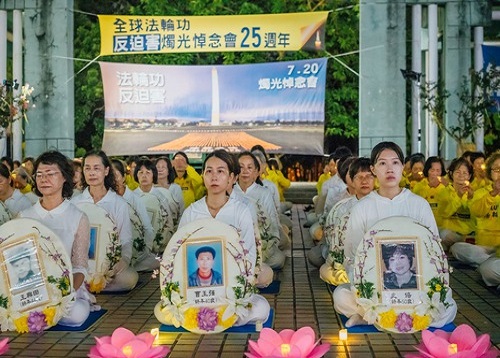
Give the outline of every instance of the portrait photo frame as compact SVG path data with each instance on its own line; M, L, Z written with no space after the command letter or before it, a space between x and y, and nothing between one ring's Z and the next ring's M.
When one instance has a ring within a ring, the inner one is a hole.
M389 238L379 238L376 242L376 266L378 281L377 287L379 292L381 292L381 303L393 306L406 306L415 305L418 300L420 290L424 288L424 284L421 279L420 246L420 240L416 237L404 237L396 238L393 237Z
M227 265L226 260L226 251L224 239L219 237L211 237L188 242L185 244L184 259L186 296L189 301L196 305L206 305L219 304L222 299L226 297L226 288L227 280L226 269ZM202 259L208 259L212 261L209 268L212 272L207 279L212 281L208 283L202 283L203 279L199 271Z
M5 280L10 297L10 301L12 305L12 309L19 312L23 312L42 305L50 301L47 285L47 279L44 268L43 261L40 257L39 246L34 235L29 235L18 240L3 248L0 257L5 268L4 271Z

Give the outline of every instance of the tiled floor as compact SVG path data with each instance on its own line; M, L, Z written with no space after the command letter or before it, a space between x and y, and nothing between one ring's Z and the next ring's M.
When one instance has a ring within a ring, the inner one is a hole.
M307 250L314 245L306 229L301 228L306 216L301 205L295 205L292 213L293 227L293 249L284 269L278 275L282 282L280 294L266 296L276 313L274 327L277 331L287 328L296 329L303 326L312 326L323 340L332 344L331 350L325 357L380 357L389 358L402 356L406 353L415 351L414 346L419 343L420 334L403 335L383 333L361 334L349 334L348 344L338 341L339 320L333 309L331 296L325 284L319 279L318 270L308 264L306 257ZM10 350L5 357L86 357L94 341L94 336L109 335L116 327L123 326L137 333L151 330L159 325L153 314L153 308L159 299L158 280L153 280L144 273L141 277L142 282L147 282L143 287L127 294L119 295L98 295L98 301L108 312L99 322L85 332L45 332L40 335L25 334L21 335L12 332L2 333L1 337L10 337ZM466 323L472 325L478 333L489 333L494 344L500 348L500 296L497 291L486 288L480 281L480 277L474 270L467 268L456 268L452 276L451 284L458 306L458 313L455 324ZM170 357L197 357L201 358L220 357L242 357L247 348L248 339L257 339L258 334L224 334L206 335L161 333L160 343L170 346L172 350Z

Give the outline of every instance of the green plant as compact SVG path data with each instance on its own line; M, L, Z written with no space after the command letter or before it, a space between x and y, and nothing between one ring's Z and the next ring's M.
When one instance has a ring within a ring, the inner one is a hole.
M463 149L467 142L473 140L476 131L481 128L485 128L485 131L491 131L493 123L497 122L498 113L492 112L492 108L498 104L491 98L491 93L499 88L500 84L500 72L495 66L491 66L486 71L476 71L471 68L469 77L464 76L460 89L455 93L451 93L445 88L441 82L437 83L422 83L420 96L423 108L431 113L431 117L442 133L446 133L457 142L457 144ZM452 96L456 96L460 102L460 106L458 110L454 111L458 123L454 126L447 126L445 119L447 102ZM496 139L491 137L492 132L487 139L491 140Z

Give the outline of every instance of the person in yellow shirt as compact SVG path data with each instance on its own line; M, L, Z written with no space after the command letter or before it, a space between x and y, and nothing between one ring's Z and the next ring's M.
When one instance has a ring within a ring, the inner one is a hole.
M422 197L428 201L434 215L438 227L441 227L442 223L442 219L438 212L438 194L446 187L442 182L442 177L446 175L446 173L443 160L436 156L432 156L427 159L423 168L423 174L424 178L419 182L415 184L412 190L414 193Z
M491 181L486 177L486 173L485 169L486 167L485 162L486 158L483 152L472 152L470 155L470 161L473 167L474 178L471 182L471 186L474 191L491 185Z
M475 245L468 243L457 243L451 247L450 251L459 260L470 265L475 266L481 265L486 261L496 256L495 252L500 250L500 181L500 152L496 152L487 160L485 173L487 178L493 183L489 187L481 188L475 192L470 204L470 213L477 218L477 225ZM497 278L500 274L497 271Z
M137 156L131 156L127 161L127 169L126 167L127 172L125 178L125 183L129 189L133 191L139 187L139 183L135 181L134 176L135 168L139 159Z
M442 223L440 229L440 235L444 249L449 249L454 243L466 240L467 236L471 235L475 230L475 220L471 216L469 206L474 193L470 185L473 169L469 162L462 158L456 158L449 166L448 173L451 183L438 194L438 215L442 217Z
M284 191L290 187L291 183L288 179L284 177L283 173L279 169L279 163L273 158L268 159L268 168L267 175L264 176L271 181L277 186L281 203L285 203Z
M197 200L201 199L204 195L205 191L203 179L196 171L193 167L189 165L189 160L187 156L184 152L178 152L173 155L172 164L176 173L176 177L173 181L180 186L182 190L185 208L186 208Z
M330 165L326 164L323 169L323 172L318 179L316 187L318 195L321 195L321 188L324 182L331 178L332 175L330 171ZM336 166L335 168L335 174L336 172Z
M403 172L399 185L402 188L410 188L410 183L408 178L411 174L411 162L410 162L412 155L405 157L404 162Z
M425 163L425 159L424 155L420 153L413 154L410 160L410 166L411 170L410 174L407 178L410 185L409 189L411 189L424 178L423 170L424 170Z
M17 168L13 170L11 175L14 183L14 187L18 189L23 194L31 193L32 191L32 187L33 181L32 179L24 168L20 167Z

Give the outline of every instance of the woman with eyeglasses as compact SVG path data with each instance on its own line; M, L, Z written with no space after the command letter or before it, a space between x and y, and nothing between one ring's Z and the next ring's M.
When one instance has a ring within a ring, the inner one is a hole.
M477 190L474 194L469 206L471 215L475 217L477 221L477 225L475 239L475 245L468 243L456 243L451 247L450 252L460 261L475 267L485 264L483 267L484 272L486 267L492 266L493 272L495 267L494 263L498 259L496 253L500 254L500 156L500 152L496 152L489 157L486 163L486 178L491 181L491 185ZM498 285L500 282L500 262L496 262L496 281L493 273L483 275L484 281L489 285ZM487 259L491 261L486 263ZM483 273L480 268L479 272Z
M69 201L73 193L73 168L70 160L58 151L50 151L41 154L34 163L35 179L35 193L41 198L38 202L28 209L21 212L19 216L23 218L31 218L41 222L57 234L71 259L73 279L73 288L76 293L76 299L67 315L60 320L59 324L69 326L79 326L83 324L89 315L90 311L100 309L98 306L93 306L96 301L94 296L88 292L84 282L87 274L88 267L90 239L90 226L88 216Z
M0 201L2 201L8 210L10 215L15 218L19 212L32 206L31 201L17 189L14 188L12 182L11 174L8 168L5 164L0 163Z
M85 182L84 184L85 188L81 195L75 196L72 200L73 204L84 203L93 203L104 209L110 216L117 228L121 247L121 258L114 267L114 275L112 280L106 286L103 291L109 292L124 291L132 290L136 286L138 279L138 274L130 265L132 254L132 230L128 206L127 202L116 193L116 182L113 169L110 161L106 154L102 151L88 153L83 160L83 171Z
M442 159L436 156L432 156L427 159L423 168L423 174L424 178L420 182L416 183L412 190L413 192L427 200L431 207L433 213L436 220L436 224L440 227L442 223L442 219L438 212L438 194L446 187L443 183L443 178L446 174L444 164Z
M454 243L463 241L476 230L475 221L470 212L470 202L473 197L474 192L470 185L472 179L473 171L471 164L465 158L458 158L453 160L448 169L448 175L451 181L449 185L438 194L438 214L442 219L440 230L440 235L443 247L447 251Z

